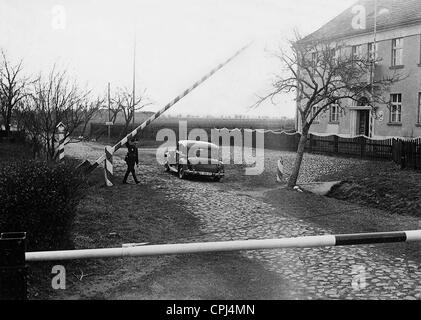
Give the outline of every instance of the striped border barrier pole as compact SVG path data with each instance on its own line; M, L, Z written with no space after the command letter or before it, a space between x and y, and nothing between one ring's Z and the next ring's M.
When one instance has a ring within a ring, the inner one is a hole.
M153 115L140 125L136 128L113 147L112 152L113 153L119 149L133 137L137 136L137 133L141 131L153 121L159 117L183 98L200 85L208 79L215 73L230 62L250 46L250 43L239 50L232 56L228 59L225 62L221 63L198 81L194 83L191 87L183 91L180 95L175 98L170 102L163 108ZM87 171L87 174L91 172L101 164L105 159L105 154L95 161Z
M282 183L286 182L285 181L284 178L284 169L283 160L282 158L278 160L277 165L277 182Z
M110 146L106 146L105 149L105 153L104 170L104 174L105 178L106 186L110 187L113 186L112 180L113 174L113 167L112 163L113 159L113 148Z
M57 140L55 141L58 141L57 152L57 157L59 161L62 161L64 158L64 154L65 136L65 126L61 122L56 126L57 130Z
M259 240L248 240L177 244L151 245L115 248L94 249L59 251L27 252L25 258L27 262L38 261L65 260L101 258L119 257L117 258L147 256L217 252L221 252L245 250L279 249L282 248L303 248L333 246L357 245L387 243L421 241L421 230L415 230L411 231L372 233L333 235L310 236L291 238Z
M64 133L62 130L58 135L58 143L59 141L58 150L58 157L59 161L62 161L64 158L64 144L65 140L64 137Z

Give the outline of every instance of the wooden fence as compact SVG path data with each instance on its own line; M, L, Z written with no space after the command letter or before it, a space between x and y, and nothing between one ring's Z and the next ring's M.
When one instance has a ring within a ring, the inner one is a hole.
M340 137L336 135L324 136L309 134L305 150L305 152L363 158L361 159L382 160L393 161L398 164L403 168L421 169L421 138L411 140L400 138L393 138L381 140L370 139L366 137L362 136L351 138ZM300 133L290 133L283 131L264 130L264 140L265 148L275 150L296 152L300 138ZM140 133L140 139L150 139L155 140L158 131L162 129L162 126L158 124L153 124ZM91 132L105 132L106 128L103 124L92 124ZM122 130L117 126L111 128L111 136L115 136ZM176 133L177 140L179 138L178 125L168 126ZM211 126L202 128L211 136L210 132L214 127ZM244 130L251 130L248 128L239 128L244 138ZM252 146L255 147L255 136L253 133ZM233 139L231 139L229 144L233 145ZM188 131L193 128L189 126ZM231 127L225 130L232 130Z
M421 138L412 140L394 139L394 144L392 150L392 158L394 162L400 164L402 168L409 168L417 170L421 169Z
M421 169L421 138L415 139L411 139L393 138L381 140L375 140L362 136L351 138L340 137L335 135L327 136L321 136L309 134L306 146L306 152L334 155L358 157L363 159L392 160L403 168L417 169ZM292 135L284 133L265 132L265 147L269 149L289 151L297 151L300 134L298 133Z

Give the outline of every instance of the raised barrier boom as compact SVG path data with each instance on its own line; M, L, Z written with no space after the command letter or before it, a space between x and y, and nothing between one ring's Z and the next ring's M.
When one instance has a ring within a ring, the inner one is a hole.
M225 62L221 63L198 81L194 83L191 87L185 90L160 110L149 118L130 133L109 150L113 153L119 149L140 131L141 131L153 121L159 117L179 101L204 82L220 69L230 62L242 52L249 47L250 43L239 50L232 56L228 59ZM105 154L95 161L87 171L89 173L99 166L99 164L105 160Z
M78 259L107 258L114 257L122 258L127 257L152 256L159 255L184 254L233 251L290 248L298 248L315 247L334 246L357 245L381 243L408 242L421 241L421 230L415 230L411 231L374 233L312 236L291 238L258 240L247 240L214 242L210 242L175 244L149 245L134 247L75 250L61 251L26 252L25 257L26 262L37 261L65 260Z

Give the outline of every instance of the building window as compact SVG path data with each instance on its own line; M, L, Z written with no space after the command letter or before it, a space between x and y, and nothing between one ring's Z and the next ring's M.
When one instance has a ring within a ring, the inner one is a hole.
M330 48L330 53L332 58L333 58L334 61L338 61L341 55L341 52L340 48L332 48L331 50Z
M402 111L402 95L400 94L392 94L391 97L390 117L390 122L393 123L401 123Z
M368 59L371 60L375 60L373 59L377 58L377 44L376 44L373 42L369 43L368 44Z
M420 58L419 63L421 66L421 34L420 37Z
M356 59L364 57L363 56L363 46L361 45L354 45L356 46L352 46L352 57Z
M317 64L318 56L317 52L313 52L311 55L311 59L312 67L315 68L316 68Z
M421 93L419 93L418 96L418 112L417 123L420 124L421 124Z
M335 57L336 53L336 52L335 48L331 48L333 49L330 49L330 53L332 57Z
M330 122L338 122L339 120L339 106L337 105L331 105L330 108L330 119L329 117Z
M392 40L392 66L398 66L403 65L403 38L397 38Z

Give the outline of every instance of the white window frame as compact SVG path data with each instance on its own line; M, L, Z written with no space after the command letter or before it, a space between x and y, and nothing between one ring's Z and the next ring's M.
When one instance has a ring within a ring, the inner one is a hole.
M378 44L373 42L369 42L371 43L368 43L368 48L367 46L368 54L368 59L371 60L375 60L373 59L377 58L377 54Z
M399 66L403 65L403 45L404 39L402 38L394 38L396 39L392 39L392 66Z
M339 105L335 104L334 104L330 106L329 111L330 109L329 118L329 122L335 123L339 122Z
M355 58L362 58L363 56L363 45L355 45L353 46L352 47L352 57Z
M311 113L311 118L313 118L315 114L319 111L319 106L312 106ZM317 122L319 119L320 114L319 114L314 118L314 122L315 121Z
M421 124L421 92L419 92L418 95L418 111L417 120L417 124Z
M318 53L316 52L312 52L311 55L311 63L313 68L316 68L317 67L318 57Z
M391 94L391 98L390 115L389 119L390 123L401 123L402 121L402 94L398 93L399 94Z
M330 49L330 53L334 61L339 61L339 60L341 56L341 48L337 47Z

